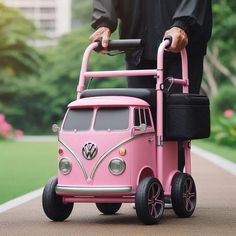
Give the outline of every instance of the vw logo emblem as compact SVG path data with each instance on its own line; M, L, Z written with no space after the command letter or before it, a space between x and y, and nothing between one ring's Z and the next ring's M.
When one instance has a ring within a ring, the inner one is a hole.
M96 145L97 144L91 143L93 142L89 142L85 144L82 149L82 153L85 159L89 160L93 160L91 159L95 158L96 155L98 151L98 149Z

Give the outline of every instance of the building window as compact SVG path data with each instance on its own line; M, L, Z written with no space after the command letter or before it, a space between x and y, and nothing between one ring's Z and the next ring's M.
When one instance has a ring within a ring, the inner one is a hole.
M47 31L48 30L54 30L56 29L56 25L55 20L40 20L40 28Z
M43 14L55 14L56 10L55 8L40 8L40 13Z

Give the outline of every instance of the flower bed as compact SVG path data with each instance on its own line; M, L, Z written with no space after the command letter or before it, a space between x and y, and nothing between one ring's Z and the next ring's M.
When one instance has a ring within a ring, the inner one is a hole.
M16 129L13 128L11 124L7 121L4 114L0 113L0 139L11 139L17 137L23 136L23 131Z

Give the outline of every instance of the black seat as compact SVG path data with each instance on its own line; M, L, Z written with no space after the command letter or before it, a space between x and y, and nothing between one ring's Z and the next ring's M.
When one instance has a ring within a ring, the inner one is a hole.
M91 97L102 96L125 96L134 97L142 99L147 102L151 107L151 111L154 106L155 108L156 100L155 91L154 89L132 88L113 88L111 89L91 89L83 91L82 95L81 93L81 98Z

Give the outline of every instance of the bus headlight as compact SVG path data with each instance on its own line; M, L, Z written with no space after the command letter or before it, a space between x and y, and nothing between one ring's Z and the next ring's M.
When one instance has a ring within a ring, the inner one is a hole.
M120 158L115 158L111 160L109 164L109 171L114 175L120 175L124 172L126 168L126 164L125 161Z
M59 170L65 175L69 174L70 173L72 169L72 165L71 161L67 158L62 158L59 162Z

